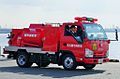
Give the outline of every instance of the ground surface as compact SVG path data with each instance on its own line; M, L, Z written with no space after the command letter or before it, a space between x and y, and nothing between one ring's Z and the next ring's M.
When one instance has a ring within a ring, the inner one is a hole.
M89 70L89 71L84 69L83 67L78 67L76 70L72 71L68 71L64 70L62 66L59 66L51 64L50 63L49 67L45 68L38 68L35 64L31 67L33 68L21 68L17 66L15 61L13 60L7 60L1 61L0 59L0 79L50 79L54 78L58 79L59 78L64 79L62 78L67 79L120 79L120 63L108 63L100 65L97 65L93 70Z

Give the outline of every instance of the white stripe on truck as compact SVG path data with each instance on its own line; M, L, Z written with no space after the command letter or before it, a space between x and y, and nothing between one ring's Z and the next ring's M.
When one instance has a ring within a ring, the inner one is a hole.
M23 50L25 49L28 53L42 53L55 54L55 52L46 51L42 51L41 48L29 47L24 47L12 46L5 46L5 51L13 51L17 52L19 48L20 49L24 49Z

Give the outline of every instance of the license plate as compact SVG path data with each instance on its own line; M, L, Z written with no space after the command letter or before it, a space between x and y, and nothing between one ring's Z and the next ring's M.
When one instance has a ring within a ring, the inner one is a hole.
M100 64L103 63L103 59L98 59L98 63Z

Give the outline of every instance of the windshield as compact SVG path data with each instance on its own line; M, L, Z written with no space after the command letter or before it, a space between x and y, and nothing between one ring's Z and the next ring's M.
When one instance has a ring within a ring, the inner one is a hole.
M101 25L95 24L83 24L84 27L87 34L88 39L93 40L98 40L102 39L103 40L107 40L107 36Z

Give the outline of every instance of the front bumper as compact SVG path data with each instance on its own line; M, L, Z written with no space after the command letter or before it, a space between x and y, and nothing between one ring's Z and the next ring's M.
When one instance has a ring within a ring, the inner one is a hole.
M93 58L86 58L82 61L86 64L101 64L107 62L109 62L109 59L107 58L101 58L97 59Z

